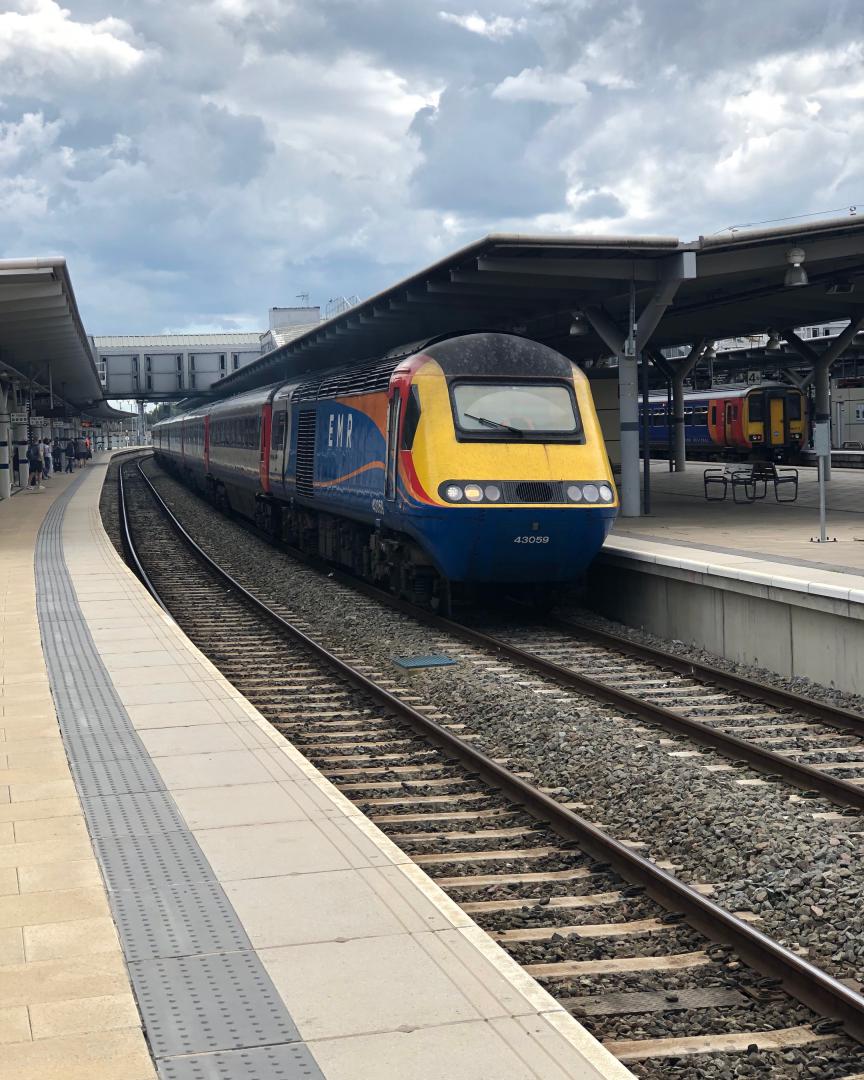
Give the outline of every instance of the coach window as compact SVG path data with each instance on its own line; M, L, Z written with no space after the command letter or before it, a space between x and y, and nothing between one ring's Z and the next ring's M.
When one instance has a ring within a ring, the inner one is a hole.
M801 396L797 393L788 394L787 401L787 416L788 420L800 421L802 417Z

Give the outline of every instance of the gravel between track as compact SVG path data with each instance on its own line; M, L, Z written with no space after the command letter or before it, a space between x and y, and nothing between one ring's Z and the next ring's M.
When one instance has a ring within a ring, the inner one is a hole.
M683 881L716 883L716 900L727 909L756 911L766 933L790 947L806 949L810 960L841 979L864 980L864 912L861 864L864 825L859 814L842 814L822 799L801 799L784 785L761 782L752 770L714 771L706 767L725 761L707 751L697 758L671 756L693 748L683 740L671 742L664 731L645 728L599 704L504 663L476 665L468 656L488 662L488 656L454 642L450 651L467 655L456 666L405 671L392 662L393 655L418 655L445 649L438 632L366 598L281 553L236 522L222 516L151 463L147 467L160 492L194 538L217 559L235 559L238 548L244 552L240 581L306 622L310 633L329 648L363 660L391 678L402 692L444 710L454 721L463 722L481 750L533 775L534 783L554 789L558 797L585 805L579 812L623 841L643 842L642 854L673 864Z

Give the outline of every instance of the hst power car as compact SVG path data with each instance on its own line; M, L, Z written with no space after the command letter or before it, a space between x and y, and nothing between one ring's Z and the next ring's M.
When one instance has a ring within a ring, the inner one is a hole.
M569 359L542 344L510 333L478 332L439 338L403 348L364 365L337 369L253 391L164 420L153 428L155 455L179 476L293 546L347 568L406 597L438 607L478 585L504 585L538 593L581 578L615 520L618 499L587 379Z

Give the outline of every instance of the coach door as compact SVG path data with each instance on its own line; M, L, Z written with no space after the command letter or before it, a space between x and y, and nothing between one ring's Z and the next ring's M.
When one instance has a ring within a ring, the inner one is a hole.
M726 444L724 411L724 407L722 401L711 401L709 404L709 430L715 444L722 447Z
M730 446L735 444L735 414L737 403L735 400L725 402L725 422L724 445Z
M388 431L387 438L385 484L385 499L392 501L396 499L398 460L399 434L402 402L401 385L391 386L388 407Z
M766 442L773 447L784 447L788 441L786 412L785 405L785 392L769 395L768 426Z
M281 401L274 405L272 421L270 449L268 466L271 483L283 484L285 462L285 450L287 445L288 429L288 421L287 402Z

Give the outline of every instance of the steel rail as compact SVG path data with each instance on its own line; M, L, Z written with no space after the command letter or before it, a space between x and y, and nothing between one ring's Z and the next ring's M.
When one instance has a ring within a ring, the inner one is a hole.
M136 574L165 613L171 615L155 589L141 562L132 539L125 493L123 471L123 466L132 462L121 460L118 464L118 491L121 538L124 549L133 564ZM138 464L140 470L140 460Z
M830 726L852 730L864 736L864 716L810 697L781 689L755 679L730 672L704 662L692 660L660 648L635 642L623 636L585 624L581 620L545 615L542 620L543 624L571 635L576 631L580 637L619 651L637 659L642 659L710 685L715 685L772 705L805 713Z
M581 817L374 682L279 615L214 561L190 536L156 490L138 462L138 470L165 517L197 558L266 618L305 647L349 683L370 697L389 713L408 723L414 730L496 788L594 858L613 867L623 878L646 889L647 893L668 910L684 914L688 922L714 942L731 946L747 964L769 977L778 979L790 995L821 1015L841 1021L848 1034L864 1043L864 997L727 911Z
M647 722L660 725L673 733L683 735L692 741L716 751L735 762L744 762L771 777L779 776L804 791L817 791L836 804L864 811L864 788L841 778L833 777L811 766L717 729L669 708L643 700L631 694L459 623L433 615L434 625L451 633L465 641L506 657L568 688L579 691ZM416 618L425 619L427 614L418 611Z

